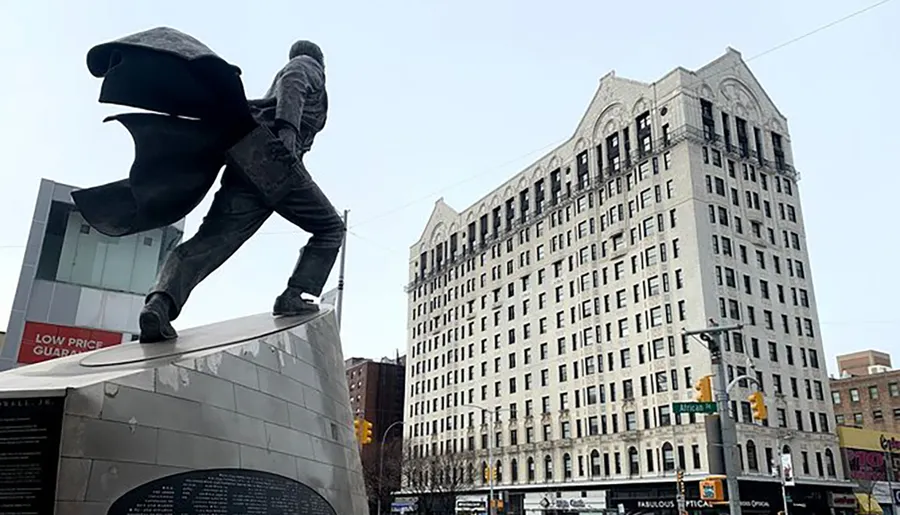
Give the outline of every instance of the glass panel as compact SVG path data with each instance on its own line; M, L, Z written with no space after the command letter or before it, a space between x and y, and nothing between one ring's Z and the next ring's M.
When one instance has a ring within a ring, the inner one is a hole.
M51 209L37 273L39 279L52 280L108 290L139 294L146 294L153 284L158 270L166 256L181 240L182 232L172 227L167 227L119 238L105 236L90 227L72 205L54 202Z

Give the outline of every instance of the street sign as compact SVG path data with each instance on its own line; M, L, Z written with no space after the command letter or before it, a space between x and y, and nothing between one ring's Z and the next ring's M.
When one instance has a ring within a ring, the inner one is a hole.
M672 404L674 414L689 413L696 413L709 414L717 412L717 404L714 402L676 402Z

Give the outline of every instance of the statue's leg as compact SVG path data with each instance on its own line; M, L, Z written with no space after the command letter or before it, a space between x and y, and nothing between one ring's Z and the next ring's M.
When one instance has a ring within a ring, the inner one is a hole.
M158 275L157 283L147 298L147 302L141 315L141 342L149 342L171 339L176 336L169 322L177 317L191 292L201 281L220 266L245 242L260 228L273 211L259 199L255 190L237 180L229 180L230 170L226 169L226 177L198 231L193 237L176 247L167 258Z
M315 305L300 296L304 294L319 297L338 256L345 234L345 225L341 217L301 163L297 168L300 175L295 187L286 195L276 208L276 212L290 222L311 234L309 241L301 250L297 264L288 282L288 286L284 293L277 298L274 311L276 315L285 315L298 314L315 310Z

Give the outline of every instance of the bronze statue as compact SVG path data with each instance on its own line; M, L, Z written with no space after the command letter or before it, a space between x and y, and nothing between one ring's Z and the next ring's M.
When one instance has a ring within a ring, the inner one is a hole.
M135 157L128 179L75 192L72 197L87 222L102 233L112 236L124 236L174 223L195 208L210 189L224 164L221 186L197 234L174 249L159 272L157 284L148 295L140 316L140 341L146 343L170 340L178 337L171 323L179 314L193 288L229 258L274 212L311 234L283 293L275 299L274 316L293 316L317 311L318 307L309 297L319 297L336 259L345 234L344 222L303 165L303 157L326 122L328 102L325 86L324 57L320 47L308 41L299 41L291 47L288 61L262 100L247 100L240 79L240 69L224 61L196 39L170 28L156 28L94 47L88 54L88 67L95 76L104 78L99 101L151 110L157 113L132 113L112 116L129 130L135 142Z

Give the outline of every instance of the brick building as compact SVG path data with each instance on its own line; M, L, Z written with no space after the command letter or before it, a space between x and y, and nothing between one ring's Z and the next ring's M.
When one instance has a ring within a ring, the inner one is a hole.
M351 408L355 417L364 418L373 423L373 431L380 438L385 430L396 421L403 419L403 406L405 375L405 355L394 359L383 358L380 362L363 358L350 358L345 361L345 367L350 396Z
M891 370L891 360L888 354L875 351L865 351L837 357L838 367L842 377L829 381L837 424L887 432L900 432L900 370Z
M867 350L843 355L837 357L838 369L841 377L869 375L873 373L886 371L891 369L891 359L889 354L883 352L872 350Z
M365 419L372 423L373 444L361 447L361 457L371 502L375 503L375 497L382 471L384 478L382 492L384 496L399 489L399 465L402 455L402 431L400 425L403 419L405 372L405 356L399 356L395 359L384 358L380 362L363 358L350 358L344 361L349 392L351 408L355 418ZM381 440L385 441L383 471L379 465ZM371 509L375 511L374 503ZM390 432L384 436L389 428Z

